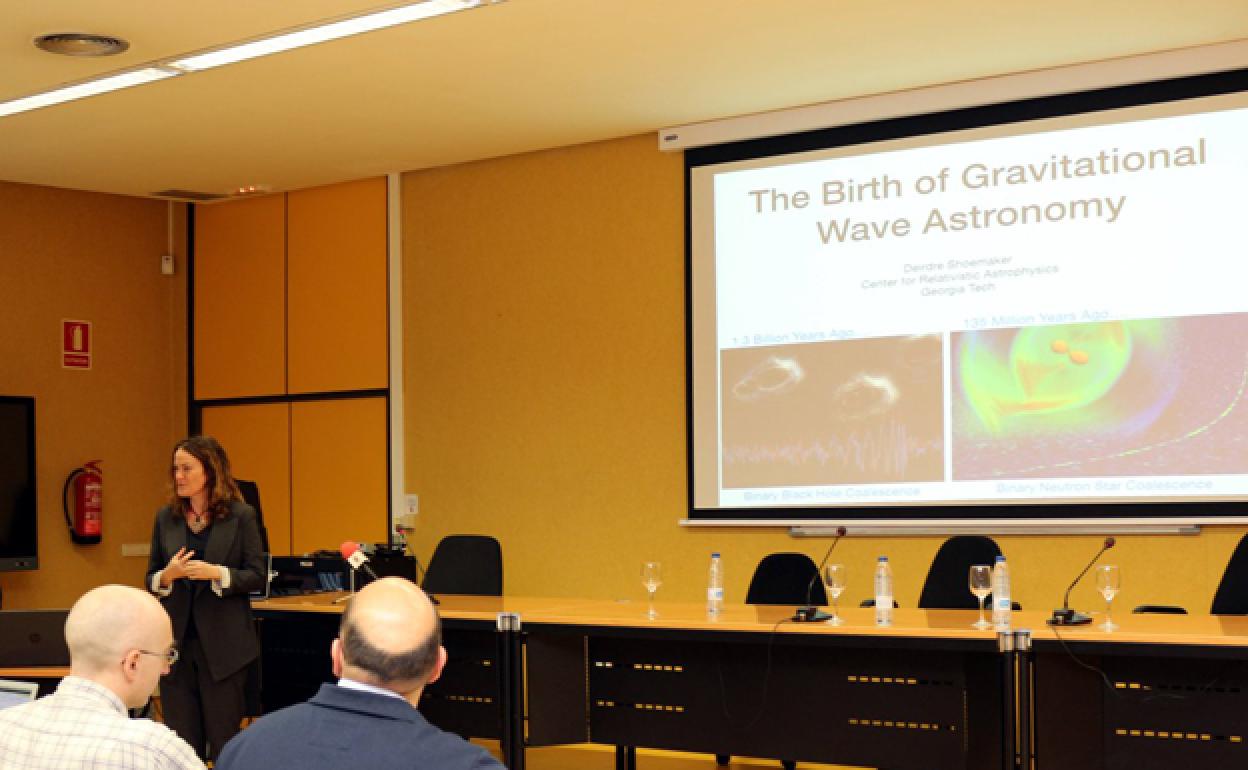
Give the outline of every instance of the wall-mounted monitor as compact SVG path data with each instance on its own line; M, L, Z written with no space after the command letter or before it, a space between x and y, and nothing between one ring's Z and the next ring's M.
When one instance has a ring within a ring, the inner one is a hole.
M0 396L0 570L32 570L37 568L37 524L35 438L35 400L29 397Z
M1069 520L1125 517L1214 521L1244 515L1248 493L1248 302L1243 185L1248 176L1248 71L1238 71L873 122L686 152L689 226L690 516L696 520Z

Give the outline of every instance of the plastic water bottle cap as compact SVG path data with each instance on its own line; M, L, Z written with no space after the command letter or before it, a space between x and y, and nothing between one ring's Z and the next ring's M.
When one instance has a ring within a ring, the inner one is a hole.
M996 562L1004 562L1006 558L1002 555L998 555L994 558Z
M712 558L720 558L720 553L718 552L712 552L711 557Z
M888 561L888 557L886 556L879 556L878 559L879 562L886 562Z

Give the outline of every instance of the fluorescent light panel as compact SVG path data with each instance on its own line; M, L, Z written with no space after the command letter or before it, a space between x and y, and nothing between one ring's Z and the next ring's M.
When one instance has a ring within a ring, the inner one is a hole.
M364 33L472 8L481 4L481 0L427 0L420 3L391 9L309 28L169 61L168 66L187 72L195 72Z
M425 0L420 2L278 35L233 46L157 63L142 69L128 71L0 103L0 117L7 116L180 75L204 70L359 34L473 8L483 4L487 0Z
M144 69L129 71L9 101L0 103L0 117L36 109L148 83L174 76L178 73L165 70L155 67L149 67Z

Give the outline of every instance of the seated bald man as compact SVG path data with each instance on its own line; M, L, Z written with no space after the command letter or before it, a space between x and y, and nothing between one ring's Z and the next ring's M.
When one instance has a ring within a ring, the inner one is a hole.
M215 763L216 770L272 770L277 767L304 770L336 770L353 767L375 770L484 770L503 767L485 750L429 724L416 708L424 687L438 679L448 656L441 644L440 620L433 605L421 589L402 578L383 578L369 584L351 599L342 617L338 639L331 644L332 669L339 678L337 685L325 683L311 700L267 715L229 741Z
M128 709L143 707L176 657L170 618L155 597L135 588L108 584L87 592L74 605L66 619L65 636L71 659L71 671L51 696L0 711L0 768L11 770L54 768L58 770L205 770L192 748L166 726L144 719L130 719Z

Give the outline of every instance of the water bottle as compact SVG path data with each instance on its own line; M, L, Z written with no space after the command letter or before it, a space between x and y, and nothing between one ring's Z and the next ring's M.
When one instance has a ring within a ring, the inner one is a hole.
M1008 567L1004 556L997 555L992 573L992 623L999 630L1006 630L1010 627L1012 604Z
M894 592L892 571L887 556L879 556L874 575L875 613L875 622L877 626L890 626L893 621Z
M723 583L723 575L720 556L719 552L713 552L711 556L708 574L707 601L707 615L713 618L718 616L722 609L724 596Z

